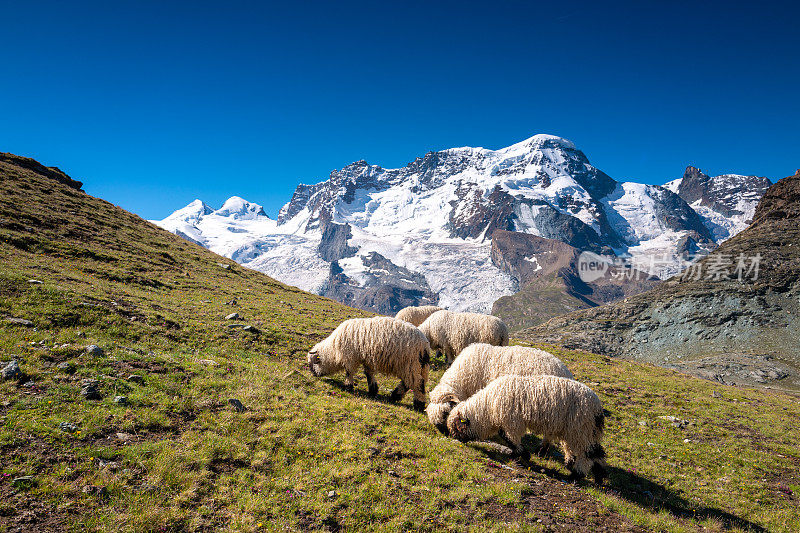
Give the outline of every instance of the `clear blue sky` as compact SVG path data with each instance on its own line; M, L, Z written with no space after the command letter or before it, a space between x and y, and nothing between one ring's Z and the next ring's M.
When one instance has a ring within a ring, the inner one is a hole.
M234 194L261 203L273 217L299 182L312 183L326 179L330 171L360 158L387 167L402 166L428 150L467 145L500 148L541 132L573 139L595 165L617 179L661 183L680 176L688 163L712 173L735 172L782 178L800 167L800 9L793 3L645 1L623 2L284 2L31 2L0 0L2 68L0 76L0 150L30 156L84 181L86 190L147 218L161 218L198 197L217 207Z

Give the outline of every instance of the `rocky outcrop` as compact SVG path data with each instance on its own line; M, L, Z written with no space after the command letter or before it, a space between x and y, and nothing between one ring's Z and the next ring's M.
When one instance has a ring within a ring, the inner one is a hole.
M7 163L14 166L29 170L75 189L82 190L82 182L73 179L56 167L47 167L41 164L34 159L15 155L13 154L0 152L0 162Z
M683 272L647 292L613 304L568 314L522 332L521 336L534 341L548 342L609 355L630 357L677 368L708 378L708 368L725 370L711 372L727 383L764 384L789 388L800 388L800 171L793 176L780 180L765 193L755 212L755 219L750 227L724 243L716 250ZM729 362L732 353L738 358L752 356L752 365Z
M729 174L711 177L704 173L699 169L688 165L677 190L678 195L689 204L696 204L706 206L726 216L731 216L744 213L741 206L742 200L756 202L773 183L766 177L734 175Z
M347 275L337 260L331 263L329 278L320 291L321 295L331 298L350 306L375 312L386 315L394 315L401 309L408 306L435 305L438 301L438 296L431 291L424 276L396 265L375 251L359 257L361 264L357 270L358 279Z
M352 236L352 231L349 224L341 224L329 222L323 225L322 236L318 248L318 252L323 260L331 262L354 256L359 249L350 246L346 243Z

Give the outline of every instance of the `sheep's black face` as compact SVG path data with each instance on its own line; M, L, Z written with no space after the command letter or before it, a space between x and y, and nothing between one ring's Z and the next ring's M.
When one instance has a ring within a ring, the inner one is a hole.
M457 401L451 400L446 402L430 403L426 409L429 420L440 432L446 436L449 436L449 430L447 426L447 422L449 415L452 410L458 403Z
M307 362L309 370L315 377L319 377L323 375L322 370L321 362L318 353L312 349L308 354Z
M449 417L447 426L449 430L450 436L462 442L474 441L476 437L473 430L472 431L470 420L456 413L454 413Z

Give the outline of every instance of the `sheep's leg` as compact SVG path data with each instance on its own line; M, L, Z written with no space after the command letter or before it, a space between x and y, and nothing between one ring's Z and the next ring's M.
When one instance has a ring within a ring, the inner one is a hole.
M425 407L425 379L420 378L416 381L418 381L418 385L414 389L413 394L414 398L413 405L414 410L419 411L423 411Z
M345 382L344 385L345 389L349 392L354 392L354 376L352 372L348 370L346 370Z
M427 382L429 378L430 364L430 355L427 350L423 350L419 355L420 373L416 380L417 381L417 385L414 390L414 409L418 411L423 411L425 406L425 399Z
M397 402L401 401L409 389L409 388L404 381L401 381L393 391L390 398L392 402Z
M536 455L539 457L545 457L548 453L550 449L551 445L551 441L549 440L548 436L544 435L541 442L539 446L536 450Z
M379 387L374 377L374 374L371 368L370 368L365 365L364 368L364 373L366 377L368 386L368 394L370 398L374 398L377 396Z
M530 453L522 446L521 442L521 438L515 440L507 434L505 430L501 428L498 433L499 437L510 447L514 456L520 457L526 461L530 460Z

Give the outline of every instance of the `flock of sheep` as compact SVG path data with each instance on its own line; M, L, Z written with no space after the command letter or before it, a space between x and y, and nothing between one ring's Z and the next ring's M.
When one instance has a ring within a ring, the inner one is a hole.
M378 390L375 373L394 376L402 380L391 394L392 401L400 401L410 389L414 392L414 409L425 410L430 422L440 431L463 442L488 439L497 435L510 446L514 454L528 458L521 439L529 431L543 437L537 453L544 455L553 441L561 443L567 467L575 478L584 477L591 471L597 483L601 483L606 474L605 453L601 443L604 425L604 412L600 399L589 387L575 380L565 364L550 353L534 348L508 345L508 329L500 319L490 315L451 312L434 306L406 307L394 317L361 318L344 321L324 340L314 346L308 354L308 369L317 377L344 371L346 389L353 391L355 374L361 366L367 379L369 396L376 397ZM442 353L450 366L430 393L430 401L425 408L425 396L430 367L430 349Z

